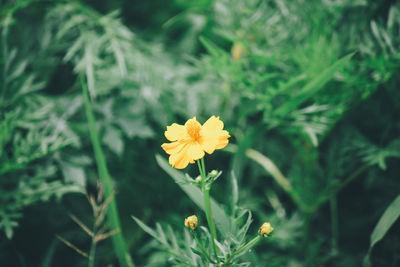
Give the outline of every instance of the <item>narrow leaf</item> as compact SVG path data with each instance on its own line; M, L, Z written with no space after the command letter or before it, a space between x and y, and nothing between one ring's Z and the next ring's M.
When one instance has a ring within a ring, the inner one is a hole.
M164 240L161 239L158 234L143 222L141 220L134 216L131 216L134 221L147 233L160 242L164 244L165 244Z
M209 53L214 56L219 57L221 56L222 52L222 51L219 47L214 44L209 40L201 36L199 39L202 44Z
M363 267L371 267L370 254L374 245L382 239L400 215L400 195L398 195L394 201L390 204L383 214L379 220L372 233L370 239L370 246L367 254L363 260Z
M398 195L394 201L390 204L378 222L373 231L371 235L370 244L370 250L371 250L373 246L383 238L387 232L398 218L400 215L400 195Z

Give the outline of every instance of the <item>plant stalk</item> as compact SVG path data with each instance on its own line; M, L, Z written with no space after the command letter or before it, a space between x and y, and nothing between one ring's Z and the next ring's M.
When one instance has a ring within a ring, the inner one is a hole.
M100 141L96 127L95 118L92 105L88 94L89 94L87 86L82 77L81 78L82 91L86 113L89 126L90 137L94 151L96 163L101 183L103 185L106 198L112 195L114 191L110 175L108 171L104 154L101 146ZM119 229L120 231L111 237L115 252L121 265L121 266L134 267L134 264L127 250L121 229L119 216L115 199L113 197L109 204L107 214L108 222L112 230Z
M97 229L96 222L94 222L93 231L93 235L92 237L90 250L88 258L88 267L94 267L95 261L96 247L96 243L95 238L96 240L96 235Z
M2 57L1 56L3 68L2 69L2 74L1 101L1 107L2 117L4 114L4 106L5 96L7 88L6 78L8 69L8 65L7 63L8 59L7 36L8 29L7 26L9 25L3 25L3 28L1 33L1 37Z
M219 264L219 260L215 243L217 236L215 224L213 219L211 206L210 195L211 185L206 184L206 176L204 160L203 157L201 160L197 160L198 165L200 174L202 178L201 185L203 193L204 199L204 209L206 216L207 221L211 234L211 240L213 248L214 253L217 261Z
M332 196L329 201L330 205L331 225L331 233L332 237L331 242L331 247L332 251L336 252L337 248L339 233L338 215L337 200L336 196Z

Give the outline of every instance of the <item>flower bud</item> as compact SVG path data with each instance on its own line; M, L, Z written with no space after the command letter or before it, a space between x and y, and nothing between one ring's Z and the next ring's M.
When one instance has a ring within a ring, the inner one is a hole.
M186 227L192 229L190 230L195 230L197 228L198 224L198 220L197 216L193 215L191 216L190 216L186 218L184 223Z
M274 229L269 222L264 223L260 228L259 233L259 234L263 236L264 237L268 237L268 235L270 235L274 230Z
M231 49L231 53L233 57L235 60L239 60L244 56L248 54L248 52L244 46L240 43L235 42L232 47Z
M213 177L217 176L218 175L218 171L217 170L213 170L210 172L210 176Z
M198 184L201 184L202 178L200 175L195 178L195 182Z

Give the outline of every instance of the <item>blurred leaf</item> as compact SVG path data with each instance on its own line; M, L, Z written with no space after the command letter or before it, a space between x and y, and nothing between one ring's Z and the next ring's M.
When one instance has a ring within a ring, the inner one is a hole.
M200 41L210 54L214 56L215 57L220 57L225 54L227 53L216 45L206 38L201 36L199 39Z
M317 92L322 89L325 84L333 77L336 72L340 69L350 60L354 53L350 53L352 54L347 55L337 61L329 67L321 72L320 74L304 86L298 94L293 97L290 101L286 102L274 112L278 115L282 115L290 113L294 110L305 101L312 96Z
M120 131L111 126L107 127L106 127L105 131L106 131L104 136L103 137L103 141L109 148L112 151L119 156L121 156L123 151L123 142L122 137Z
M395 199L387 208L384 213L379 220L372 233L370 239L370 244L368 252L364 259L363 263L365 267L371 266L370 259L370 254L373 248L377 242L378 242L384 237L391 227L399 217L400 215L400 195L398 195Z
M61 161L60 163L61 169L62 172L66 183L71 183L79 185L83 187L83 189L86 185L86 176L83 168L80 166L75 165L65 161Z
M370 246L370 251L374 245L384 237L387 232L400 215L400 195L398 195L395 200L391 203L385 211L384 213L379 220L373 231L371 235Z
M139 219L136 217L132 215L132 219L134 219L137 224L147 233L154 238L162 243L165 243L165 239L160 238L160 236L148 226Z

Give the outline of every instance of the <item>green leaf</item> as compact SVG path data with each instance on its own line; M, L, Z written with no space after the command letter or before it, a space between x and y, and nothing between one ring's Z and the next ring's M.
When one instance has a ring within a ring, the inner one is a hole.
M221 49L216 45L209 40L202 36L198 38L202 44L208 52L212 55L216 57L219 57L224 54L224 51Z
M391 203L382 216L379 221L371 235L370 244L370 249L379 241L384 237L387 232L400 215L400 195L398 195L395 200Z
M192 247L190 248L192 252L200 256L201 257L202 257L206 258L204 254L200 251Z
M231 175L232 193L232 215L234 212L235 207L238 203L239 197L239 192L237 179L235 174L232 170Z
M143 222L139 219L136 217L132 215L132 219L135 220L135 221L139 226L140 227L147 233L154 238L160 242L164 244L166 244L166 241L161 238L160 238L159 234L158 234Z
M384 213L379 220L372 233L370 239L370 245L369 250L365 258L363 263L364 267L372 265L371 264L369 260L369 257L373 247L378 242L383 238L391 227L399 217L400 215L400 195L398 195L395 200L391 203L385 211Z
M336 72L340 69L350 60L354 53L352 53L343 57L337 61L329 67L323 71L316 77L304 86L300 92L289 101L288 101L276 110L276 115L284 115L289 113L296 109L300 105L316 93L333 77Z
M64 179L66 183L72 183L77 184L83 187L87 186L86 185L86 176L83 168L74 164L72 164L66 161L60 161L60 165L62 173L63 173Z
M124 145L121 133L119 130L111 126L105 128L105 133L102 139L103 143L107 145L109 149L119 156L122 156L123 149Z
M172 168L164 158L157 154L156 157L157 162L161 168L171 176L174 180L189 197L197 206L204 210L203 194L199 188L191 184L188 184L184 174ZM231 227L229 217L225 212L219 205L215 200L211 199L211 206L212 212L214 216L215 222L218 229L224 236L230 232Z

